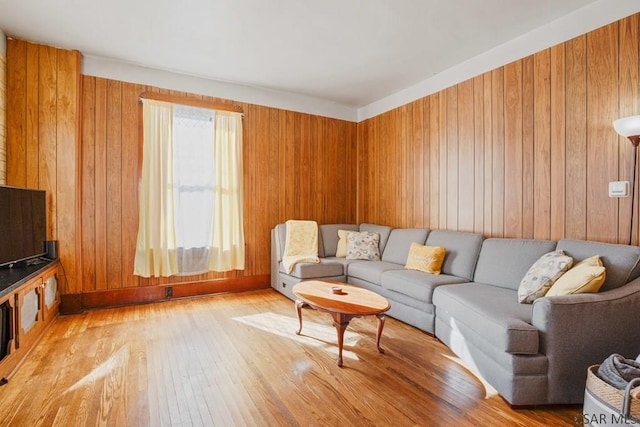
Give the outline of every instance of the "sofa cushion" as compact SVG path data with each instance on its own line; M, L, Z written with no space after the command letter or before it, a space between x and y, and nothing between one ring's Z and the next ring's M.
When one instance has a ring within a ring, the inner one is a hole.
M344 275L349 275L348 268L351 263L357 262L360 262L360 260L351 260L341 257L329 257L327 258L323 258L327 261L338 263L342 265L344 270Z
M405 269L416 270L436 275L440 274L446 251L445 248L438 246L428 246L413 242L411 245L405 266Z
M602 264L601 259L597 255L586 259L578 263L572 268L560 277L551 287L545 296L553 296L574 294L581 293L594 293L598 291L604 282L606 277L606 269Z
M380 260L380 256L379 243L380 237L379 233L370 232L364 231L360 232L352 231L347 231L347 248L346 259L357 259L375 261Z
M348 265L348 276L351 278L357 278L377 285L381 285L381 276L385 271L392 270L403 270L403 266L397 264L384 261L357 261Z
M437 287L434 292L433 299L437 316L447 323L450 328L456 329L456 324L460 323L481 336L486 338L487 342L499 350L514 354L537 354L539 347L539 337L538 330L530 324L532 315L532 306L518 303L515 290L473 282L464 284L456 284Z
M531 266L544 254L555 249L556 243L552 241L542 240L491 238L483 241L474 275L473 281L509 289L517 290L522 279ZM517 304L517 296L513 301Z
M442 285L463 283L468 281L466 279L445 274L435 275L415 270L389 270L383 272L381 276L381 285L385 288L401 294L406 295L419 301L431 303L433 292L435 288Z
M440 246L446 248L446 253L441 273L465 278L471 281L474 272L484 237L480 234L454 231L440 230L434 230L429 233L426 241L426 245L433 246Z
M569 239L563 239L558 242L557 249L562 249L577 262L595 255L599 255L604 267L606 268L606 278L604 283L600 289L600 292L617 288L640 276L640 247L620 244L615 244Z
M320 236L319 240L320 244L319 257L331 257L336 256L336 252L339 238L338 235L338 230L358 231L359 227L355 224L324 224L319 226L319 230Z
M571 268L574 259L564 254L563 250L557 250L542 255L529 269L521 281L518 290L518 301L521 303L531 303L536 299L544 296L558 278Z
M280 263L280 272L292 276L303 279L307 279L327 277L344 275L344 266L340 263L321 258L319 263L296 263L290 273L287 273L282 263Z
M408 254L412 243L424 244L427 237L428 231L424 229L393 229L390 234L383 253L382 256L382 260L404 265L407 261Z
M379 248L381 253L383 253L385 249L390 233L393 228L391 227L366 223L362 223L359 227L359 231L366 231L374 233L379 233L380 235Z

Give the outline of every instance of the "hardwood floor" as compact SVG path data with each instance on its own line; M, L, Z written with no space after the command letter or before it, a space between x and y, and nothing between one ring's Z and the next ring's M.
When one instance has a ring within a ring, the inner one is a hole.
M448 349L434 338L394 319L387 319L381 343L387 354L378 353L375 344L377 322L374 317L354 319L345 334L344 368L336 366L336 335L328 314L304 308L302 336L296 336L297 318L293 302L271 290L264 290L95 311L58 318L27 360L6 385L0 387L0 425L23 426L41 425L178 426L292 425L319 426L355 426L366 425L423 426L536 425L575 426L574 418L582 411L580 406L513 409L462 366Z

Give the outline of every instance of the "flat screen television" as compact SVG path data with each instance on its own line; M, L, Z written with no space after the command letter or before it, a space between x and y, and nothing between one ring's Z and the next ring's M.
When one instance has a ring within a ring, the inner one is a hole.
M46 255L45 245L46 235L46 194L44 190L39 190L4 186L0 186L0 266L9 266Z

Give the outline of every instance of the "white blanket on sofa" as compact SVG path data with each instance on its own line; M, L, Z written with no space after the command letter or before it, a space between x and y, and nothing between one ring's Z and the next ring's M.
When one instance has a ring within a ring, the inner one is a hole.
M296 263L303 262L308 262L319 263L318 252L318 227L316 221L288 220L286 223L286 240L282 263L287 273L292 271Z

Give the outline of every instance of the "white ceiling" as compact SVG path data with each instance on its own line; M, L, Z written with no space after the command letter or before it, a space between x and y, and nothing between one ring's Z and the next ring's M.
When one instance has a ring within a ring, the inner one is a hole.
M459 64L564 17L579 9L601 0L224 0L0 0L0 28L7 35L64 48L78 50L88 57L100 58L255 88L316 98L352 108L360 108L417 84Z

